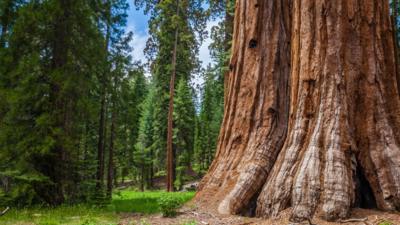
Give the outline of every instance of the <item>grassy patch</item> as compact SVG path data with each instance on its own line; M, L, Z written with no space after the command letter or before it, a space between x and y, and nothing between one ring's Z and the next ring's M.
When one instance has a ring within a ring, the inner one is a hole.
M380 225L393 225L395 224L388 221L383 221L378 224Z
M101 209L85 205L63 206L55 208L40 208L18 209L12 209L5 215L0 218L0 225L60 225L116 225L119 221L118 212L132 212L148 214L155 213L159 213L160 209L158 205L158 200L163 196L170 196L177 199L182 203L189 201L194 196L194 192L185 192L167 193L162 191L146 192L140 192L126 190L115 193L111 204L109 207Z
M122 191L116 194L115 193L112 204L116 212L134 212L148 214L157 213L161 211L158 204L159 199L163 196L169 196L176 199L182 203L184 203L192 199L195 193L193 192L177 192L169 193L161 191L147 192Z
M118 218L115 213L111 212L106 209L97 209L92 207L81 205L77 205L73 206L62 206L55 208L41 208L19 209L11 209L7 214L0 218L0 224L9 225L52 225L64 224L67 225L112 225L117 224Z

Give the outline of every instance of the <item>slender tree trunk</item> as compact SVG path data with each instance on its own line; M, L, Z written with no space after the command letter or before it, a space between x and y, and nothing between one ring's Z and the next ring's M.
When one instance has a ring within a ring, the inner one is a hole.
M41 172L49 177L52 184L43 186L39 184L36 191L42 195L41 197L47 202L52 205L59 205L65 202L64 189L66 172L66 162L67 152L64 141L67 138L66 109L67 98L62 93L62 85L60 80L55 79L51 84L50 100L52 103L52 112L55 119L53 126L63 131L54 135L56 142L56 144L51 155L44 159L44 161L48 161L50 168L41 168ZM60 14L55 22L54 31L54 39L52 45L52 58L51 69L54 71L63 72L65 73L68 60L68 53L70 44L69 39L70 31L71 2L64 0L59 0L58 3L60 7Z
M104 170L104 147L105 142L104 141L105 121L105 109L106 105L105 94L102 94L100 114L99 127L99 129L98 134L99 132L97 159L97 175L96 179L97 181L96 188L100 190L103 186Z
M113 102L112 114L111 119L110 138L109 148L109 152L108 157L109 155L108 165L107 184L107 195L110 199L112 195L113 184L114 178L114 153L114 149L115 129L115 123L116 119L115 106L115 102Z
M114 187L118 187L119 183L118 182L118 177L119 179L118 174L118 169L116 165L119 164L114 161L113 166L113 183Z
M105 158L104 154L105 150L106 128L106 113L107 103L106 99L107 95L107 82L108 66L106 66L102 75L101 80L102 91L101 92L101 100L99 120L98 140L97 159L97 165L96 188L99 190L104 187L104 170ZM110 40L111 33L111 29L109 21L107 21L107 25L104 50L105 58L106 62L107 60L108 52L108 48Z
M154 163L153 161L154 155L152 147L150 150L150 156L151 160L150 165L150 181L149 188L153 188L154 172Z
M216 157L201 184L195 200L213 210L216 204L220 213L245 213L265 217L276 216L283 210L290 208L292 221L300 221L308 219L318 213L329 221L347 217L352 207L360 206L369 207L375 206L383 210L400 210L400 102L398 94L393 36L388 1L374 0L342 1L318 0L267 0L263 1L249 0L237 0L231 64L233 68L229 76L227 101Z
M175 36L173 49L172 66L172 71L170 83L170 92L168 118L167 141L167 191L170 192L174 191L174 179L175 175L174 160L173 137L173 109L174 99L175 87L176 69L177 47L178 43L179 33L178 26L175 29ZM176 0L176 15L179 16L179 0Z
M144 191L145 175L145 167L144 160L142 160L141 167L140 183L140 189L142 193Z
M84 141L83 158L83 167L84 173L83 178L85 181L88 177L88 146L89 126L88 121L85 121L85 128L84 137L85 135Z

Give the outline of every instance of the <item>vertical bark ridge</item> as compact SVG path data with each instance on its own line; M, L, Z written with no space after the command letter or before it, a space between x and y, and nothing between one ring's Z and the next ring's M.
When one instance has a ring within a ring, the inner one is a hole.
M285 138L287 126L288 106L287 102L280 102L281 99L288 99L288 70L281 69L281 63L288 65L289 56L287 53L289 48L285 31L289 30L284 22L282 17L275 17L273 12L283 16L287 16L288 10L285 13L282 2L260 2L258 7L266 10L258 15L258 24L264 18L268 22L263 24L265 33L259 34L260 49L272 49L271 52L261 52L259 58L260 62L255 72L258 74L256 93L253 100L254 104L251 118L261 118L253 121L251 132L245 154L239 166L239 176L232 190L224 199L219 206L219 211L225 213L238 213L247 205L254 194L258 192L264 183L271 168L278 152L282 146ZM273 30L281 32L268 32ZM268 88L262 88L270 85L272 85Z
M396 86L395 67L394 58L386 55L394 54L393 49L394 49L393 42L389 36L392 32L390 28L389 7L387 2L377 2L373 5L364 1L363 9L361 14L362 18L368 18L361 22L361 33L362 31L361 44L364 47L362 51L364 63L361 68L361 73L365 74L365 78L361 79L360 86L360 90L364 90L369 94L366 99L360 102L360 107L366 111L356 114L359 119L366 121L366 126L357 123L358 139L360 150L358 158L363 168L367 171L366 176L374 193L378 208L388 210L392 210L399 209L399 184L400 172L399 168L400 164L399 137L399 100L393 96L398 95L398 90ZM369 107L374 104L376 107ZM374 15L372 18L368 14Z
M207 199L199 196L206 195L211 195L215 194L217 188L221 186L224 180L227 162L223 160L218 163L219 159L226 159L231 151L229 147L226 147L230 138L237 140L239 136L237 133L235 137L231 137L233 124L236 113L238 97L243 68L243 64L237 62L244 61L244 52L246 47L245 40L245 30L246 12L245 10L246 4L245 0L241 2L237 1L236 4L234 31L233 39L238 41L239 43L234 42L232 48L234 49L230 64L234 66L228 77L229 79L228 83L227 100L223 119L215 158L206 176L203 178L199 188L201 190L207 187L207 191L198 192L197 199ZM236 51L235 46L238 46Z
M251 0L247 1L241 0L236 3L235 29L234 36L234 50L230 65L234 66L229 76L229 89L226 93L228 97L224 121L222 126L216 158L207 175L203 180L197 198L204 199L204 195L224 201L219 205L219 211L223 213L239 213L244 207L248 205L250 200L261 188L285 139L287 127L289 88L288 83L290 71L290 30L288 18L290 17L288 0L270 1ZM237 86L232 82L236 79L242 79L241 83ZM214 164L218 161L218 166Z

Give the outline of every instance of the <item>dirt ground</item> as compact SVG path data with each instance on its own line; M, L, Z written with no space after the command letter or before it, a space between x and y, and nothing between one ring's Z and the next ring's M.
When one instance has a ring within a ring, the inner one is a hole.
M226 216L213 213L191 207L186 206L182 209L181 209L178 216L174 218L164 218L160 215L151 215L129 214L122 215L122 220L119 225L248 225L252 224L257 225L300 225L302 224L307 225L311 224L309 222L299 223L293 223L289 221L290 208L283 212L279 217L272 219L264 219L235 216ZM381 224L388 225L400 225L400 213L390 213L373 210L359 209L354 209L349 219L350 220L356 219L356 222L347 221L335 222L329 222L325 221L317 215L310 221L315 225L336 225L340 224L353 225L377 225Z

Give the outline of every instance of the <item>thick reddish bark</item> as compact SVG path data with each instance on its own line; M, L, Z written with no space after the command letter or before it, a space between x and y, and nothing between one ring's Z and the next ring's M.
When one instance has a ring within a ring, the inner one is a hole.
M264 183L276 157L283 143L287 128L288 108L289 104L288 99L289 91L288 84L290 69L290 35L289 16L288 0L270 1L243 0L236 2L235 24L233 38L233 53L230 64L231 70L228 79L228 88L226 94L226 105L216 158L201 185L201 190L196 198L200 200L223 201L219 208L220 212L229 213L238 213L248 205L251 199L260 189Z
M243 213L243 209L255 210L256 215L264 217L275 216L286 208L292 207L292 220L299 221L310 218L318 211L328 220L348 217L351 208L356 206L377 207L384 210L400 210L400 103L397 89L394 46L388 1L372 0L343 0L339 1L321 0L267 0L263 1L249 0L237 0L236 7L233 55L231 62L233 69L229 75L228 98L216 157L196 196L199 203L210 202L218 206L219 213Z
M360 177L365 176L372 189L378 209L393 210L399 207L400 181L400 151L399 147L400 107L397 89L392 36L388 2L365 0L335 2L329 1L296 1L293 12L293 29L292 46L293 66L291 76L291 116L289 122L289 135L271 174L258 199L258 215L264 216L275 215L281 210L291 205L293 209L293 220L300 220L311 217L319 206L326 218L330 220L348 216L350 209L354 205L359 188L357 184ZM362 170L356 171L357 166Z

